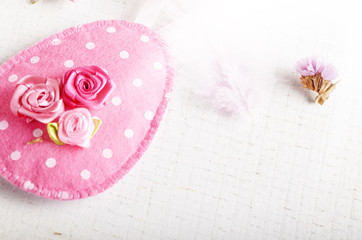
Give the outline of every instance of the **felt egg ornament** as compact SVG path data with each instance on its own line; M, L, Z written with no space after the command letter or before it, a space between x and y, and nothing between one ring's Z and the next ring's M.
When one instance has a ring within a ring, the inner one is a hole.
M79 199L95 195L104 191L120 180L135 164L146 150L155 135L167 106L173 83L173 71L165 42L153 31L142 25L120 20L99 21L70 28L60 33L51 36L11 58L0 67L0 90L1 94L0 115L0 174L7 180L21 189L46 198L62 200Z

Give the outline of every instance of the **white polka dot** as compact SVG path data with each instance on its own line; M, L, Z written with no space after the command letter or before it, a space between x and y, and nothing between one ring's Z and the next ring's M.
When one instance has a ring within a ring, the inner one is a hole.
M137 78L133 80L133 82L134 86L139 87L143 85L143 83L141 79Z
M86 44L86 48L90 50L95 48L95 44L93 42L89 42Z
M103 152L103 156L108 159L112 157L113 155L113 153L111 149L104 149Z
M15 161L20 159L21 155L22 154L18 151L14 151L13 153L12 151L10 158L11 156L11 159Z
M37 56L35 56L31 58L30 61L32 64L35 64L39 62L40 60L41 59Z
M144 116L146 119L147 120L152 120L154 116L152 112L150 111L146 111L144 115Z
M156 61L153 65L153 67L157 70L161 70L163 66L162 65L161 63L157 62Z
M53 45L59 45L61 42L61 40L56 38L57 39L53 39L51 43Z
M142 35L140 39L142 42L149 42L149 40L150 40L148 36L144 35Z
M0 122L0 130L6 130L7 129L9 125L7 121L5 120L4 120Z
M109 33L113 33L116 32L116 29L113 27L109 27L105 30Z
M74 62L72 60L68 60L64 62L64 66L68 68L70 68L74 66Z
M131 129L126 129L124 133L124 135L128 138L132 138L134 134L133 130Z
M53 158L48 158L45 163L47 167L51 168L55 167L56 163L56 160Z
M126 51L121 51L120 53L120 57L123 59L125 59L129 58L129 53Z
M113 97L112 100L112 104L116 106L120 105L122 101L120 97L116 96L117 97Z
M168 102L170 100L171 96L171 92L169 92L165 94L165 98Z
M32 190L34 188L34 184L30 181L26 181L23 186L25 188L23 189Z
M80 174L83 179L88 180L90 178L91 174L87 169L83 169L85 170L82 170Z
M60 193L60 199L68 199L69 197L69 193L65 191L61 192Z
M41 137L43 135L43 131L40 129L35 129L33 132L33 136L37 138Z
M10 82L14 82L18 80L18 76L14 74L10 76L9 75L8 81Z

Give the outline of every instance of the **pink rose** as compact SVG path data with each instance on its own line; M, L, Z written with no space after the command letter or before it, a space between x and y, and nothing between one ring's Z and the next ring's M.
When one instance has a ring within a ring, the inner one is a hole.
M26 116L30 120L34 119L40 122L45 123L49 123L60 115L64 110L64 106L63 102L60 98L59 84L58 81L53 79L35 76L27 76L22 79L18 83L12 97L10 105L11 110L15 115L20 116Z
M113 90L115 88L115 84L110 78L106 72L100 68L96 66L91 66L87 67L78 67L67 72L65 74L62 80L63 89L62 90L63 99L65 103L73 107L85 107L95 109L99 109L103 107L107 98Z
M90 113L87 109L83 108L79 108L70 110L63 113L58 122L59 125L57 134L60 141L63 143L71 145L76 145L87 148L90 146L90 140L94 131L96 130L96 126L94 123Z

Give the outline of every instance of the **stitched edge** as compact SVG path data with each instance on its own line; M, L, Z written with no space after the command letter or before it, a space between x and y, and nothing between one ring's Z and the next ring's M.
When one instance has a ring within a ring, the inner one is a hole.
M53 39L58 39L62 40L76 33L91 30L100 27L113 27L120 26L139 31L142 34L146 34L160 46L162 47L167 67L167 71L166 82L161 101L154 117L150 124L151 126L144 138L139 145L135 153L130 156L122 167L114 174L109 177L102 183L93 186L83 190L71 191L56 190L43 188L34 184L31 189L25 189L24 184L28 182L22 177L15 175L6 168L3 163L0 163L0 173L2 177L21 189L26 191L46 198L60 200L71 200L84 198L98 194L108 189L124 177L142 156L152 141L156 133L166 109L169 100L166 97L167 94L172 92L174 73L174 69L171 64L172 60L167 51L167 45L163 39L156 33L147 27L143 25L122 20L103 20L72 27L61 32L53 35L39 42L27 49L21 52L8 60L0 66L0 79L3 74L11 70L16 65L23 62L29 57L37 53L42 50L49 48Z

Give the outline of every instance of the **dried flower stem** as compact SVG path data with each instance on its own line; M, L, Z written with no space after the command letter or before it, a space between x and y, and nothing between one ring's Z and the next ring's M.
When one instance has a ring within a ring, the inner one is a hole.
M337 83L332 84L330 81L326 80L325 81L321 75L321 74L318 73L312 76L301 76L301 81L305 88L312 90L318 93L318 95L315 99L315 103L319 103L321 106L328 99L330 94L334 89Z
M41 137L38 138L33 140L26 143L29 145L31 144L42 143L43 141Z

